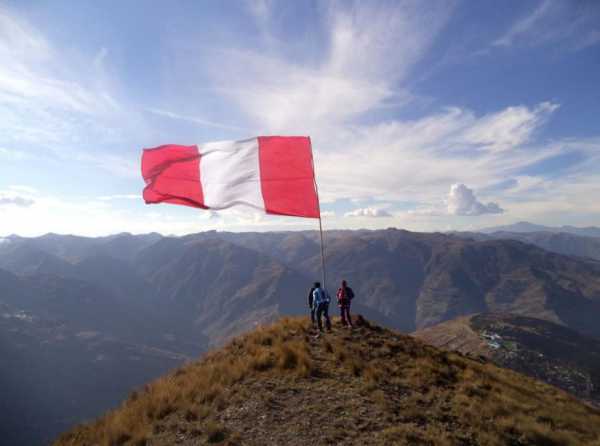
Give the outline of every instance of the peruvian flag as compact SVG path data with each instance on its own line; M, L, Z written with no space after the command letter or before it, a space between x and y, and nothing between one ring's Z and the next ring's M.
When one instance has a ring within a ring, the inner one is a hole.
M316 218L320 218L319 203L316 187L310 138L303 137L262 136L240 141L221 141L189 146L177 145L165 145L150 149L144 149L142 157L142 174L146 184L143 194L146 203L159 203L163 202L216 210L223 209L239 204L244 204L271 214Z

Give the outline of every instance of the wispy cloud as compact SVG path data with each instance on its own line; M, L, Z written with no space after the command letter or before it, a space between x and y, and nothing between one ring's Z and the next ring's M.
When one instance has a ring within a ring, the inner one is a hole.
M103 47L95 54L88 55L65 49L52 43L37 28L9 9L0 6L0 145L27 145L33 149L51 146L57 150L93 141L96 146L116 142L133 133L132 129L141 126L138 114L125 106L115 93L114 84L104 67L109 54L107 49Z
M535 46L554 42L573 50L577 50L600 43L600 38L596 35L600 18L600 5L595 2L584 2L574 3L567 0L543 0L530 12L516 20L506 32L493 42L493 46L502 47L509 47L514 45Z
M441 2L434 8L417 3L407 4L403 3L388 7L361 1L350 6L340 2L321 23L328 32L329 46L316 64L294 63L284 58L240 48L223 48L214 50L210 58L220 62L207 67L214 83L260 127L271 132L307 132L329 125L338 125L369 110L384 106L386 101L406 97L398 85L421 58L447 20L451 9L448 3Z
M510 46L516 39L533 31L536 26L547 16L552 9L553 2L550 0L544 0L530 13L516 21L507 31L503 36L494 41L494 45L499 46Z
M544 102L532 109L522 106L509 107L501 111L483 117L469 129L464 133L465 141L473 145L478 145L494 150L505 150L514 148L530 141L534 131L541 127L547 120L554 111L558 109L559 105L548 102Z
M172 119L181 120L191 122L203 126L216 128L230 130L248 130L241 127L234 126L222 123L215 122L208 120L195 116L190 116L172 112L165 110L153 108L147 108L146 111L153 114L160 116L166 117Z

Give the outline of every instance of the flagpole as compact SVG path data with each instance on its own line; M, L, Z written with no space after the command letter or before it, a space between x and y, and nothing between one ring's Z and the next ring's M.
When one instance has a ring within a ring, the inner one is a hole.
M323 289L326 290L326 275L325 262L324 249L323 236L322 221L320 215L319 217L319 223L320 239L321 257L322 269L322 273ZM319 208L319 212L320 214L320 210Z
M317 204L319 215L319 223L320 245L321 256L322 276L322 287L326 292L326 267L325 262L324 243L322 223L321 214L320 204L320 200L314 165L314 159L312 153L312 141L311 144L311 161L313 173L313 178L315 190L317 197Z

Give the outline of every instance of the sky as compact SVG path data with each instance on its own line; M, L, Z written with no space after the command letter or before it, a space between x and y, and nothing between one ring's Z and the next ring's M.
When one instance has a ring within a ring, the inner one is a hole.
M397 227L418 231L472 230L524 220L549 225L600 226L600 2L593 0L426 1L178 1L166 2L130 1L0 0L0 235L36 236L50 232L96 236L122 232L182 234L211 230L246 231L317 229L316 220L263 215L241 206L219 213L166 204L145 205L141 197L140 157L142 149L168 143L184 144L243 139L258 135L309 135L312 139L324 229Z

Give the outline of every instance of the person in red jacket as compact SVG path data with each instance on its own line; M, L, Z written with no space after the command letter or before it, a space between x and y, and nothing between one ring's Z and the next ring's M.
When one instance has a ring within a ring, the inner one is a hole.
M353 327L352 320L350 314L350 308L351 302L354 296L353 290L348 286L346 281L342 279L341 287L338 289L337 294L338 305L340 308L340 313L342 324L345 326Z

